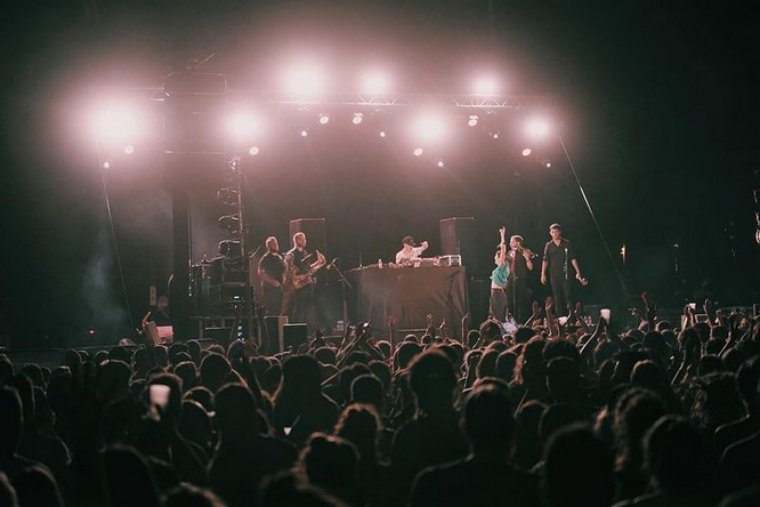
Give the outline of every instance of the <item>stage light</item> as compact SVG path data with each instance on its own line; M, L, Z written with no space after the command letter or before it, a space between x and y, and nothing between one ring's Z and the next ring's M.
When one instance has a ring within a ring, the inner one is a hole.
M124 154L129 155L133 154L135 150L134 146L132 145L126 145L123 150Z
M413 152L414 156L418 157L422 155L423 153L423 149L419 147L416 147Z
M385 138L387 137L387 133L383 130L382 129L379 133L379 135L381 138Z
M469 127L474 127L478 125L479 119L477 115L470 115L467 123Z
M307 137L309 135L308 130L304 129L300 132L301 137Z
M329 115L325 114L320 114L319 118L319 122L321 125L325 125L329 123L330 119Z
M136 110L128 104L124 103L112 102L114 103L105 104L96 109L93 114L90 125L93 133L100 141L110 143L126 143L135 139L140 134L142 123L142 119Z
M243 141L252 139L261 133L261 122L259 118L248 112L239 112L229 116L227 119L227 129L230 136L236 141Z
M497 93L499 88L499 84L496 79L490 76L482 76L476 80L474 86L474 90L475 94L480 95L493 95Z
M307 63L304 63L291 67L285 75L285 83L287 91L299 98L305 99L318 97L324 91L326 80L324 75L321 70L315 65Z
M541 118L531 118L526 124L526 132L531 138L536 139L540 139L545 138L549 134L550 130L550 125L545 119Z
M547 168L551 168L552 165L551 162L547 162L549 161L545 162L545 167Z
M445 135L446 131L446 124L443 118L435 114L428 114L419 115L414 121L413 128L415 136L418 140L424 143L440 141Z
M526 148L522 150L522 155L523 157L527 157L531 155L532 151L530 148Z
M440 159L437 163L437 165L439 168L443 168L445 167L445 163L441 160Z
M500 135L498 132L493 132L492 134L491 132L491 137L495 140L499 139Z
M355 125L358 125L362 123L363 119L363 114L361 113L355 113L352 119L352 123Z
M385 75L378 73L372 73L365 77L362 84L362 92L365 93L375 95L381 95L387 93L389 88L389 81Z
M107 170L111 168L111 164L110 161L104 161L102 165L103 169L105 169Z
M259 149L257 146L253 146L249 148L248 152L250 156L254 156L258 155L259 151Z

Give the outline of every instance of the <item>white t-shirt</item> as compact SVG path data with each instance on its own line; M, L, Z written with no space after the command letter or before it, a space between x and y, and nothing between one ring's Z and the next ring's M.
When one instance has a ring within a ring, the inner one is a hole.
M414 259L420 258L421 254L425 248L421 247L413 247L411 252L407 252L402 248L396 255L396 264L402 264L406 261L410 261Z

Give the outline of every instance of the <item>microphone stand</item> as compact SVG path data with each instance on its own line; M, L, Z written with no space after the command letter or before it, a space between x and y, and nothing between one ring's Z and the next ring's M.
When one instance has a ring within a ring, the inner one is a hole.
M346 278L335 262L335 260L333 260L329 267L335 270L338 277L338 279L341 284L342 297L343 305L343 321L345 327L348 322L348 312L346 290L346 286L353 292L353 287L350 283Z

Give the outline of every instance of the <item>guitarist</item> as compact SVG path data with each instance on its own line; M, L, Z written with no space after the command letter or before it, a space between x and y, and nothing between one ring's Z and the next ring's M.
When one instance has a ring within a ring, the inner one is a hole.
M289 322L304 322L312 326L316 324L316 317L313 286L315 282L313 275L327 263L323 253L316 251L316 261L309 263L313 256L305 250L307 242L306 236L302 231L293 235L293 248L286 253L284 258L285 268L283 283L283 303L281 313L289 316Z

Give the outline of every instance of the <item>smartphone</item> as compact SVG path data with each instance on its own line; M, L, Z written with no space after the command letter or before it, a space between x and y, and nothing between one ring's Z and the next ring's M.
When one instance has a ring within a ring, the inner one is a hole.
M168 405L170 394L170 387L165 385L157 384L153 384L149 386L149 395L150 405L153 407L159 407L163 409Z
M693 310L696 310L696 304L695 302L691 302L689 304L688 302L688 306Z
M603 308L601 309L600 310L600 317L604 319L608 325L610 322L611 314L611 310L608 308Z
M284 427L283 428L284 435L287 436L285 437L289 436L292 430L292 427L286 427L288 426Z
M708 315L704 314L699 314L695 315L695 322L699 323L708 322L709 318Z

